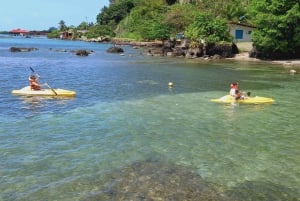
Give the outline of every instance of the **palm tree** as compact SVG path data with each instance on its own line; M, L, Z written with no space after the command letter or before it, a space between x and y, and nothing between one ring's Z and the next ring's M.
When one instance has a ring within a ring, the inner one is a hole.
M59 25L59 30L61 31L65 31L67 28L67 26L66 26L64 21L62 20L58 23Z

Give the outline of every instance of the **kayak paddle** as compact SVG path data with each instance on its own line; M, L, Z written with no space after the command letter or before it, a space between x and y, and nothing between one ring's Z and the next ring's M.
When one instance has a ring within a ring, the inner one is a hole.
M49 83L45 83L46 86L56 95L58 95L56 91L51 87L47 84ZM40 76L36 73L35 72L35 70L31 67L30 66L30 70L38 76L39 78Z

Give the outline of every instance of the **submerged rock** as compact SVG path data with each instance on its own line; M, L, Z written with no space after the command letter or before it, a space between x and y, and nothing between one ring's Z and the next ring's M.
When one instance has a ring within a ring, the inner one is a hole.
M107 50L107 52L112 53L123 53L124 51L122 48L115 46L111 47Z
M88 56L90 53L90 51L84 50L76 50L75 53L77 56Z
M171 163L160 161L146 161L144 162L136 162L129 166L113 171L109 176L103 188L98 193L94 192L84 200L131 200L135 201L139 200L156 201L160 200L163 201L181 201L185 200L192 201L205 201L209 200L213 201L216 200L221 201L226 200L199 175L185 167L175 165Z
M29 48L21 47L11 47L10 50L12 52L28 52L38 50L37 48L32 48L34 47Z

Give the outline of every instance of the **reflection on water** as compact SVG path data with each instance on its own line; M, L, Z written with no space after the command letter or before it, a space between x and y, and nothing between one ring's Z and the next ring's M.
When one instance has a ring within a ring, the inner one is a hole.
M62 97L44 96L21 96L18 98L22 101L21 108L22 109L26 111L26 110L32 114L28 116L30 116L34 114L49 110L49 108L53 107L59 109L57 108L61 109L66 106L68 106L67 104L71 101L75 99L75 97Z

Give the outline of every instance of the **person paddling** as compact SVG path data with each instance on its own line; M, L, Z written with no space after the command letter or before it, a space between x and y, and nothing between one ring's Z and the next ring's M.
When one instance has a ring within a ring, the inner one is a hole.
M237 100L241 98L241 94L238 89L238 84L237 82L235 83L231 83L230 86L230 93L229 93L233 98L234 96L235 100Z
M238 88L238 82L234 83L231 83L230 86L231 90L230 88L230 95L235 98L235 100L243 99L247 99L250 96L251 92L243 92L241 93Z
M29 78L29 83L31 90L41 90L41 86L38 82L38 78L34 75L31 75Z

